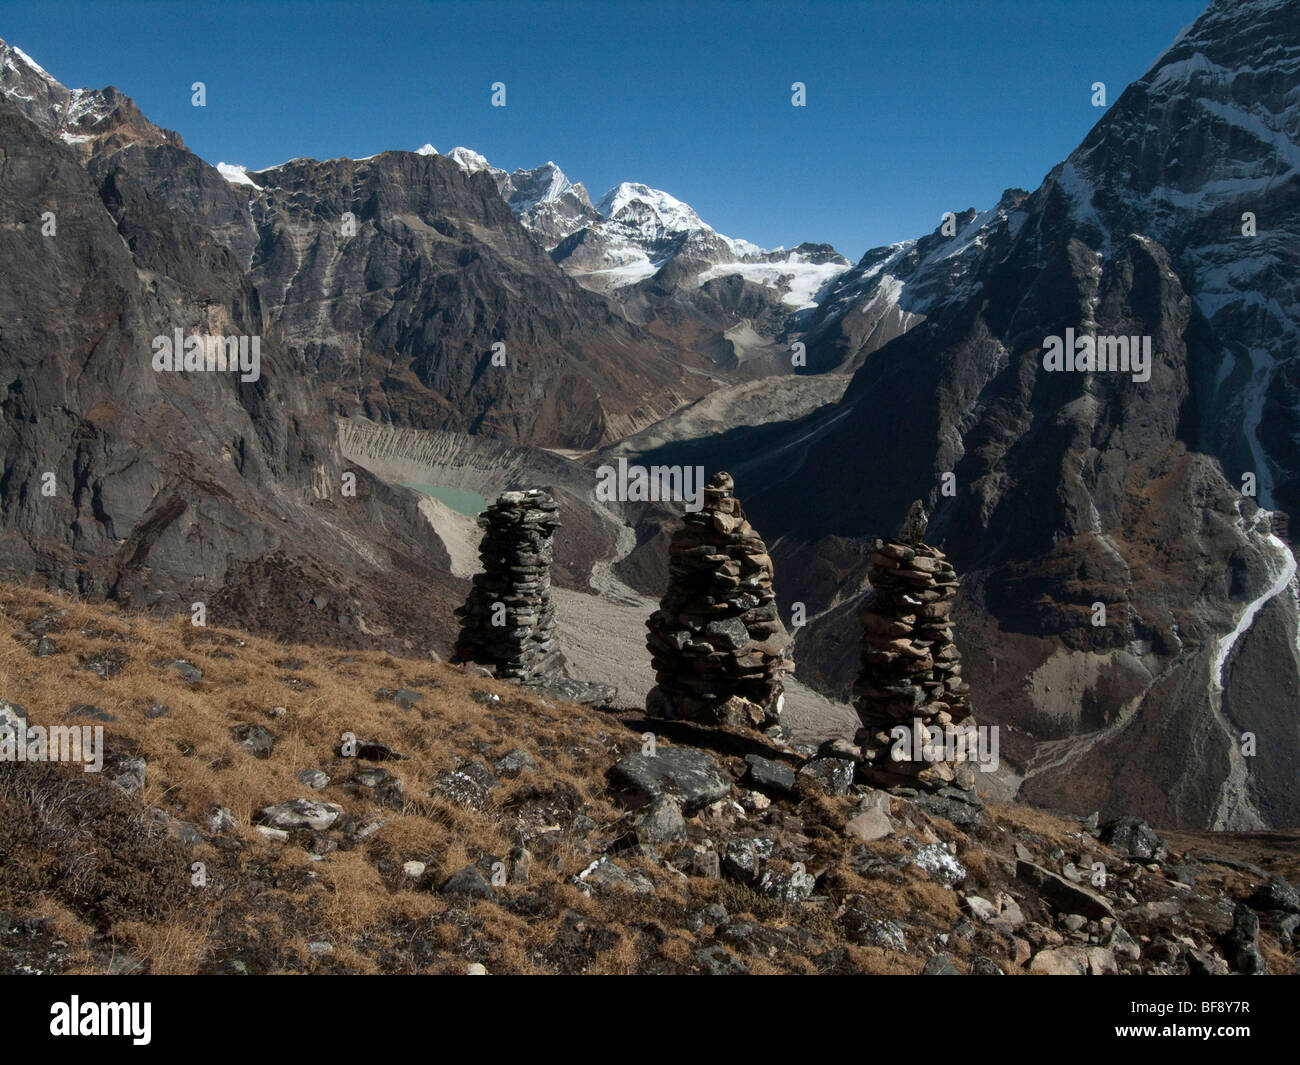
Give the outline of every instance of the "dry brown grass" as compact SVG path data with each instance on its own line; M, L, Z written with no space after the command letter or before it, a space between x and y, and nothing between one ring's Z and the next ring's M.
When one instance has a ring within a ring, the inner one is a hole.
M55 971L102 972L119 965L147 972L458 973L478 961L494 973L592 972L609 974L700 971L699 948L720 943L752 972L914 973L962 919L960 894L995 894L1006 885L1012 838L1032 839L1039 854L1057 845L1072 853L1088 846L1076 827L1029 807L992 805L990 826L971 832L895 803L913 840L953 842L970 875L958 894L906 863L908 848L896 837L857 848L842 833L856 800L805 794L785 812L819 879L819 903L794 907L732 881L679 876L647 858L621 852L615 860L655 882L653 896L615 890L592 898L574 880L623 831L605 777L615 760L640 746L639 733L616 716L573 705L553 705L521 689L451 666L371 651L339 652L135 614L0 584L0 698L25 705L32 724L68 723L71 706L90 703L114 715L104 726L108 754L137 754L149 764L144 792L131 799L105 781L64 766L0 766L0 913L40 918L41 964ZM357 826L382 819L382 828L352 845L346 831L330 834L338 848L313 856L322 839L303 833L282 844L266 840L254 827L260 808L300 796L339 804ZM490 765L515 747L529 752L539 769L499 783L481 810L430 793L439 775L472 759ZM349 783L358 763L337 752L343 733L389 745L407 757L381 764L404 782L405 806L392 809ZM534 861L526 882L498 885L491 899L463 900L438 892L442 880L464 867L507 859L526 836ZM854 898L874 916L907 925L909 952L904 954L846 940L838 914ZM143 812L151 806L202 829L217 806L231 810L238 828L197 845L177 842ZM692 930L687 918L711 901L724 904L733 922L759 927L756 939ZM944 950L960 967L981 952L1013 971L1007 945L951 938ZM276 736L272 756L261 760L238 746L232 728L261 724ZM48 629L58 653L38 659L23 631L63 610ZM192 686L164 662L184 658L203 670L202 682ZM424 697L408 710L375 693L403 687ZM331 785L313 793L296 780L308 767L328 773ZM83 665L110 658L122 668L105 679ZM191 886L192 863L206 866L208 886ZM418 882L401 871L412 860L428 867ZM1271 966L1288 964L1271 941L1264 947ZM593 831L573 830L579 813L597 824ZM717 843L726 829L697 819ZM164 716L147 716L156 703L170 708ZM308 950L318 940L331 945L325 954Z
M988 809L994 823L1028 832L1068 851L1079 849L1078 826L1069 824L1050 814L1032 807L989 802Z
M171 920L140 921L134 913L108 913L96 924L54 892L21 891L6 877L0 901L57 919L62 936L83 941L89 929L129 950L155 972L193 972L204 955L221 954L221 939L233 923L248 925L251 940L264 941L268 924L283 929L285 954L314 969L341 965L359 972L372 965L343 946L372 928L430 920L450 908L445 900L401 879L402 862L421 859L435 882L488 854L506 857L515 843L505 810L524 789L572 789L578 809L603 824L617 818L602 785L611 754L597 737L619 731L610 718L579 706L551 707L520 689L444 665L359 650L353 654L276 642L216 627L196 628L185 618L163 620L0 585L0 696L24 705L33 724L71 723L69 708L82 703L98 706L115 717L104 724L106 750L143 756L149 768L139 807L158 807L200 828L215 807L228 807L239 824L235 857L202 844L151 875L186 898L182 914ZM334 852L318 863L299 847L266 842L253 828L260 808L300 796L338 803L359 820L383 818L383 829L354 850ZM495 788L489 809L473 812L428 793L436 777L470 756L489 763L516 746L529 751L541 769ZM406 807L398 812L346 791L355 764L336 751L344 732L393 746L406 760L382 764L405 782ZM530 888L569 898L566 881L591 859L561 848L546 861L536 861ZM231 916L243 904L228 897L253 878L265 886L269 879L293 886L273 888L274 904L256 919ZM542 945L546 928L488 906L496 938ZM263 725L276 735L272 757L260 760L237 745L230 731L241 724ZM16 633L54 611L66 612L48 632L59 653L40 659ZM424 700L406 711L374 694L383 687L420 691ZM189 860L206 861L223 888L191 889ZM294 924L310 924L309 936L333 942L333 954L308 957L305 936L292 936ZM319 767L331 776L331 785L316 794L296 781L298 772ZM161 662L185 658L203 671L202 682L193 687ZM125 658L117 675L102 679L83 665L112 655ZM375 865L383 857L398 870L395 883L387 883ZM501 956L525 972L524 950L512 948ZM596 756L577 760L568 749L584 745ZM154 703L170 707L164 717L145 716ZM485 706L474 697L485 690L501 700ZM37 775L59 774L55 767L28 767ZM38 856L33 879L51 864ZM313 874L308 887L296 886L305 874ZM300 660L295 670L275 663Z

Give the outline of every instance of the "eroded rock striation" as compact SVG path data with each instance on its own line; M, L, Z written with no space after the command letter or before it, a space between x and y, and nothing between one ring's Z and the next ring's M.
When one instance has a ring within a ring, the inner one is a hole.
M772 586L773 566L765 544L747 520L734 494L732 476L721 471L708 482L701 511L687 514L669 546L669 584L658 610L648 619L648 643L657 684L647 697L647 711L658 716L684 718L708 724L765 727L778 724L783 697L780 675L792 666L787 655L789 637L780 619Z
M490 669L498 677L530 682L558 672L563 660L554 643L555 609L550 596L550 566L554 558L553 533L559 525L555 500L545 490L507 491L477 519L484 532L479 551L484 570L475 575L467 602L454 613L463 622L452 661L473 662Z
M855 689L856 707L863 726L856 738L863 751L867 779L882 785L905 784L937 789L958 780L958 768L975 750L976 733L969 705L969 687L961 678L961 658L952 636L951 614L960 582L942 552L924 543L926 520L919 502L914 504L896 538L875 539L870 559L869 578L875 592L858 613L863 626L862 669ZM907 736L892 731L901 726L907 730Z

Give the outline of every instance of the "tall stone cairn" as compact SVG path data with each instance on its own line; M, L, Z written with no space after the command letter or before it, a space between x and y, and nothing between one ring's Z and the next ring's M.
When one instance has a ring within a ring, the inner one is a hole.
M477 519L483 531L479 555L484 569L473 577L473 586L465 604L454 612L463 625L454 650L453 661L478 663L492 670L497 677L528 682L558 671L563 659L554 645L555 609L550 596L550 566L554 558L553 533L559 525L555 500L545 490L507 491Z
M790 639L780 619L772 587L773 565L763 541L747 520L733 492L732 476L720 471L705 488L703 510L685 515L683 525L669 543L669 584L658 610L647 620L647 643L658 683L647 698L647 711L655 716L681 718L707 724L762 728L777 724L784 697L780 674L792 666L786 654Z
M876 594L858 613L864 629L860 677L855 687L856 707L862 726L856 738L864 757L862 777L881 786L904 785L936 790L955 781L969 787L971 772L959 768L973 748L975 722L970 711L968 686L961 678L960 654L952 639L951 615L960 582L943 553L925 543L926 518L919 502L913 504L897 538L874 539L868 576ZM895 740L890 731L899 725L909 729L909 760L894 761ZM919 735L923 743L919 751L914 741Z

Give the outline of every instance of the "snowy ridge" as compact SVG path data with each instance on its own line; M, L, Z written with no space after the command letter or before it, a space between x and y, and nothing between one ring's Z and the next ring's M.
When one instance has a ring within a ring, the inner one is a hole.
M32 71L52 84L59 84L47 71L21 49L15 45L8 45L9 54L6 55L4 62L6 66L12 62L10 55L15 56Z
M595 206L602 218L620 223L636 231L643 240L658 241L679 233L708 230L712 231L692 208L666 193L638 183L623 182L608 191Z
M232 184L248 186L258 191L263 191L247 174L247 168L243 166L228 164L224 162L217 162L216 168L223 178Z
M494 170L484 156L470 149L458 146L448 153L448 157L468 172L472 173L484 170L490 171Z
M943 226L926 236L870 250L856 266L837 280L820 302L831 318L853 311L878 321L896 316L894 336L909 331L941 304L969 298L977 291L980 283L973 279L974 269L994 234L1006 226L1013 236L1023 223L1025 215L1007 194L997 206L975 213L951 236L943 234Z
M850 265L832 252L816 262L811 254L781 249L768 251L751 242L717 233L692 207L668 193L637 182L623 182L610 189L593 206L582 183L571 182L554 161L530 170L507 171L493 167L483 155L470 149L457 146L447 156L469 173L488 171L519 221L552 253L573 235L588 231L578 258L560 257L562 267L587 287L604 292L617 291L652 277L679 256L704 265L694 278L697 286L715 278L737 274L755 284L777 289L785 306L798 310L811 308Z
M19 48L0 40L0 92L14 103L22 113L46 130L58 125L59 117L67 104L68 90L53 78L34 60Z
M816 307L835 280L847 267L836 263L816 263L795 251L788 258L773 262L756 262L741 261L717 264L697 276L700 284L716 278L736 274L753 283L773 287L788 286L781 300L796 311Z

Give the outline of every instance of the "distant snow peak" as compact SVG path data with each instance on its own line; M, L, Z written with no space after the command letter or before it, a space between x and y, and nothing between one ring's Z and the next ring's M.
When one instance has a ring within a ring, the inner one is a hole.
M571 186L566 176L554 162L548 160L542 169L546 172L550 180L544 199L555 199Z
M561 265L588 286L606 292L631 286L652 276L678 255L706 266L696 279L697 284L736 273L753 283L779 289L783 303L797 311L815 306L832 281L850 266L830 248L808 245L792 250L767 251L752 242L722 235L704 222L694 208L666 192L638 182L623 182L610 189L593 207L583 184L571 181L552 160L532 169L503 170L492 166L482 154L466 147L456 147L446 156L468 173L488 171L513 213L544 247L553 251L569 237L587 228L591 235L587 242L567 249Z
M430 143L426 143L416 150L415 154L423 156L435 155L439 154L436 148Z
M485 171L494 179L499 193L519 220L549 250L571 233L581 228L593 217L588 195L581 183L571 183L561 169L552 161L531 169L517 169L510 173L491 165L483 155L469 148L456 147L447 156L467 173Z
M608 191L596 205L597 212L604 218L621 222L642 230L648 236L665 236L669 234L705 230L713 232L691 207L667 193L639 183L623 182Z
M551 202L557 200L574 187L560 168L551 160L541 166L530 170L517 170L509 176L516 196L527 197L535 203Z
M449 154L449 158L469 173L473 173L483 170L492 171L493 169L483 155L466 147L457 146Z

